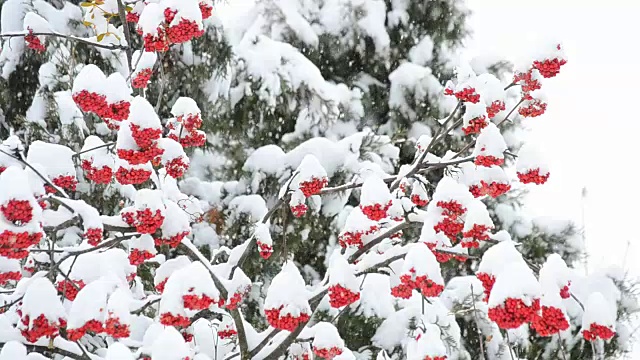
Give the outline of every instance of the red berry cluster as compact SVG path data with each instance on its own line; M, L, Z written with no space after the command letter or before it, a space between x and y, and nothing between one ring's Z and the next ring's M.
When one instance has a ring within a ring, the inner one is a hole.
M103 229L99 228L90 228L85 231L84 236L87 240L90 245L95 246L96 246L102 241L103 237Z
M333 346L335 347L327 348L321 348L313 347L313 351L316 356L326 359L332 359L337 356L342 354L343 350L341 348L337 347Z
M28 200L22 200L10 199L7 203L0 206L0 210L3 214L6 219L11 222L18 226L24 225L30 222L33 218L33 208Z
M338 240L340 246L345 248L349 246L355 246L360 249L363 245L362 236L371 234L378 230L378 226L372 226L366 231L348 231L343 233L339 235Z
M480 94L476 93L476 89L472 87L468 87L456 92L450 89L445 89L445 95L453 95L459 100L465 102L478 103L480 100Z
M438 356L432 357L427 355L424 359L425 360L447 360L447 356Z
M476 277L480 280L483 286L484 290L484 301L487 302L491 292L492 288L495 283L495 277L492 275L485 273L476 273Z
M236 291L228 301L225 305L225 301L222 298L219 302L219 306L223 306L227 309L230 310L234 310L238 308L238 306L242 301L244 293L240 292Z
M138 210L137 211L135 224L137 232L145 234L153 234L160 227L161 227L164 221L164 217L159 209L154 212L150 209L146 208L148 209Z
M139 20L140 16L139 14L132 12L128 12L126 15L126 21L132 23L137 24Z
M283 316L280 315L280 312L283 307L282 305L280 308L269 309L265 310L266 317L269 324L273 327L277 329L290 331L294 331L300 324L305 323L311 318L308 314L302 313L297 317L295 317L290 314Z
M135 77L132 81L132 87L138 89L142 89L147 88L148 83L150 79L153 74L153 69L151 68L147 68L138 72Z
M4 230L0 235L0 245L2 249L9 250L16 250L13 256L3 255L6 257L13 258L23 258L27 256L18 257L18 254L22 255L22 249L26 249L31 246L39 243L42 238L43 234L40 232L31 233L27 232L14 232L10 230Z
M173 159L164 164L164 166L168 175L176 179L182 177L186 171L189 167L182 157L177 157Z
M256 243L258 247L260 256L264 259L268 259L271 255L273 253L273 249L271 245L266 244L259 241L256 242L258 243Z
M30 328L21 330L21 334L30 342L33 343L37 342L40 338L45 337L52 338L56 337L59 333L59 328L66 323L63 319L59 319L57 323L51 322L46 318L44 314L40 314L32 323ZM22 324L29 327L30 320L29 316L25 315L21 320Z
M162 135L162 130L153 128L142 128L137 125L132 123L130 126L131 133L133 138L136 143L140 148L145 149L155 146L157 141Z
M164 290L164 288L168 280L168 278L166 278L155 286L155 289L160 293L162 293Z
M169 49L169 45L168 40L164 32L161 28L157 28L157 36L150 33L145 34L143 38L144 42L144 48L146 52L164 52Z
M567 285L563 286L560 290L560 297L563 299L568 299L571 295L570 290L570 286L571 282L569 281Z
M1 248L0 249L0 256L2 256L11 259L22 259L26 258L29 254L29 251L23 249L7 248L3 247Z
M152 161L163 153L163 149L156 147L150 147L148 148L139 150L125 149L118 149L117 152L118 157L126 161L132 165L140 165Z
M321 190L328 185L328 179L325 177L321 178L313 177L308 181L301 182L299 188L303 193L305 197L309 197L320 193Z
M539 71L542 76L546 78L550 78L556 76L559 72L561 66L566 65L567 61L563 59L553 58L555 59L546 59L543 61L534 61L533 66L535 68Z
M469 121L469 125L465 127L462 127L462 130L465 135L476 134L478 134L482 129L486 127L488 123L484 115L483 116L474 118Z
M498 100L496 100L486 107L486 110L489 118L494 118L500 111L504 111L506 108L504 101Z
M598 338L605 340L611 339L616 333L608 327L603 325L600 325L596 323L591 323L589 329L583 329L582 332L584 339L588 341L594 341Z
M113 313L110 313L108 318L105 323L105 327L104 329L105 333L115 338L126 338L130 336L130 329L129 325L123 324L121 323L119 318L115 317L112 317Z
M396 286L391 288L391 295L397 298L409 299L411 297L412 293L413 287L410 286L404 283L401 283Z
M340 308L352 304L360 299L360 294L352 291L344 287L339 284L331 285L328 290L330 306L334 308Z
M224 328L226 329L221 329L217 331L217 333L220 339L223 339L230 338L237 334L237 331L233 328L228 326Z
M180 143L184 148L195 147L200 147L204 145L206 141L206 137L204 133L195 131L190 131L192 132L187 131L187 133L182 135L181 139L175 134L169 134L167 137L172 139Z
M128 119L130 112L130 102L126 101L120 101L115 103L111 104L106 108L104 113L99 115L104 118L108 118L117 121L122 121Z
M189 131L190 132L199 129L202 125L203 122L201 117L200 114L188 114L184 116L179 116L177 117L177 121L183 124L185 130Z
M131 169L127 169L123 167L119 167L115 175L116 179L119 183L123 185L134 184L142 184L150 178L152 172L148 170L142 169L137 169L133 168Z
M4 272L0 273L0 285L4 285L9 281L16 281L20 280L22 276L20 271L16 271L14 272Z
M493 199L506 193L511 189L511 185L509 184L497 182L492 182L489 184L482 180L479 185L472 185L469 189L473 196L477 198L486 195L490 195Z
M93 319L86 322L82 327L75 329L67 329L66 333L67 335L67 339L71 341L78 341L83 336L88 333L98 334L104 332L104 328L103 323L97 320Z
M444 290L444 286L438 284L434 282L425 275L420 275L422 276L417 276L414 282L416 288L426 297L435 297L439 296L442 291Z
M82 169L85 171L85 177L89 180L93 181L94 183L101 184L106 184L110 183L113 176L113 171L109 166L104 166L100 169L93 167L92 163L88 160L83 160L81 164Z
M72 97L74 101L79 107L82 111L87 112L93 112L98 114L104 111L103 109L107 107L106 96L93 92L88 92L86 89L74 94L73 93Z
M520 84L523 93L527 93L531 92L535 90L541 89L541 83L537 79L533 79L532 70L527 71L529 72L523 73L515 73L513 83L518 83L523 82Z
M299 204L294 206L291 206L290 208L293 214L296 218L299 218L303 216L307 212L308 208L304 203Z
M0 166L0 174L2 174L7 168L4 166Z
M182 296L183 301L185 309L194 310L203 310L209 308L215 301L211 298L206 295L200 295L188 294Z
M81 280L74 280L70 281L65 279L56 283L56 287L57 291L61 294L67 299L73 301L76 297L79 291L80 290L85 287L86 284Z
M33 34L33 30L32 29L28 27L29 34L24 37L25 40L27 44L27 47L38 52L44 52L46 49L44 45L43 45L38 37Z
M458 234L462 233L465 224L456 217L444 216L441 221L436 224L433 228L436 233L440 233L441 232L445 234L452 242L456 242Z
M535 299L530 306L527 306L522 299L511 298L507 298L503 304L489 309L488 313L488 317L498 325L502 329L512 329L517 328L523 324L534 320L540 310L540 303L539 299Z
M488 156L480 155L476 157L474 163L479 166L490 167L496 165L494 166L499 166L504 164L504 159L502 158L498 158L492 155L486 155Z
M235 329L229 328L225 328L227 329L222 329L217 331L217 333L220 339L224 339L233 337L233 336L237 335L237 331Z
M529 101L525 106L521 106L518 110L519 114L524 117L536 117L542 115L546 110L547 104L538 99L534 99L530 96L527 96Z
M419 195L415 194L411 195L410 199L413 204L419 207L423 207L427 205L429 201L428 199L424 198Z
M541 316L536 315L531 323L531 327L541 336L552 336L552 335L569 328L569 323L561 310L557 308L548 306L541 306Z
M131 265L137 266L143 263L147 260L151 259L156 255L154 255L150 252L146 250L142 250L133 248L135 249L131 249L128 257Z
M75 176L71 175L61 175L51 180L53 184L65 190L76 191L76 189L78 182ZM49 186L45 186L45 188L48 193L55 193L55 189Z
M213 7L204 2L200 2L199 5L200 10L202 15L202 20L207 19L212 16Z
M471 230L463 232L463 236L464 240L460 245L464 248L479 248L479 241L484 241L489 240L489 233L490 227L484 225L474 224Z
M190 324L190 320L188 317L180 315L174 315L169 312L161 314L160 319L161 324L166 325L164 326L184 327L188 327Z
M177 25L171 26L166 29L167 36L169 40L172 44L177 44L187 42L195 38L201 37L204 33L204 30L199 28L196 22L192 20L181 18Z
M535 169L529 169L526 173L522 173L518 172L517 175L519 180L524 184L533 183L539 185L546 183L551 173L547 173L544 175L540 175L540 168Z
M185 231L174 235L167 239L165 238L158 238L154 239L154 241L155 245L159 247L163 245L168 245L172 248L176 248L186 236L187 236L191 233L189 231Z
M357 231L353 232L348 231L343 233L339 235L338 241L340 246L344 248L350 246L354 246L360 249L363 245L362 237L365 233Z
M417 289L426 297L436 297L444 290L444 286L435 283L425 275L415 276L415 269L411 268L410 271L413 275L407 274L400 276L401 285L405 285L400 289L396 293L403 296L397 296L392 289L392 295L398 297L410 298L412 289Z
M448 201L439 201L435 204L444 210L444 215L450 217L457 217L461 216L465 214L467 210L464 206L455 200Z
M377 203L372 205L368 205L364 206L360 205L360 208L365 215L371 220L378 221L387 217L387 210L391 207L392 203L390 200L388 203L384 205Z

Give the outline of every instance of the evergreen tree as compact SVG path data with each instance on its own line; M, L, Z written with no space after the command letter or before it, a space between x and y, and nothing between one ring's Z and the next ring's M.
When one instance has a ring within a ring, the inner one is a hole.
M280 273L286 260L293 257L308 285L322 284L353 209L362 201L361 182L373 175L390 180L420 156L419 148L438 138L426 159L430 162L448 161L459 151L462 158L474 155L467 145L474 135L461 130L477 107L446 93L465 79L490 72L504 91L504 105L491 120L496 124L510 118L501 129L510 152L518 155L524 137L520 124L528 119L517 111L507 114L522 99L521 84L510 86L519 71L507 63L465 65L456 60L469 30L464 26L468 11L461 0L368 0L259 0L244 17L223 22L214 15L204 22L204 33L147 59L142 1L125 1L131 44L123 47L127 35L116 0L84 7L78 1L6 0L2 8L2 34L32 29L35 33L52 31L66 36L41 38L47 49L42 54L27 47L23 35L4 39L1 57L0 104L4 115L0 138L16 134L26 145L38 139L66 145L78 153L87 147L90 134L99 134L109 151L115 151L119 134L99 115L70 106L74 86L85 64L96 64L105 74L118 73L132 83L146 67L153 73L146 87L132 90L145 97L166 125L178 116L172 111L179 98L189 96L201 109L206 145L184 148L190 158L190 170L179 184L182 196L198 202L190 216L207 220L192 225L192 241L215 265L232 261L241 247L255 239L259 243L242 262L242 269L254 284L242 307L243 315L258 332L268 328L264 301L273 278ZM441 303L427 306L436 314L441 306L457 316L434 320L452 359L483 358L509 359L512 346L524 358L589 358L592 349L581 340L581 327L574 327L561 337L543 337L521 329L502 332L487 317L487 304L480 301L472 275L478 272L479 259L492 244L483 242L479 249L438 245L443 276L449 282ZM514 184L514 190L481 197L494 223L495 241L503 241L506 229L529 265L540 267L552 253L559 254L569 265L578 263L583 249L578 232L570 222L528 218L520 208L525 187ZM389 294L377 304L361 301L337 311L325 296L311 321L333 321L348 348L368 359L376 356L407 357L405 339L385 338L394 323L402 324L410 334L420 331L419 317L383 302L393 300ZM105 215L117 215L133 202L129 188L115 183L97 184L82 177L73 198L86 200ZM321 197L311 196L301 211L299 199L283 196L309 153L315 157L329 178ZM431 199L442 178L468 179L468 164L454 164L415 174L417 194ZM598 282L615 285L614 297L619 306L618 326L626 326L631 293L614 273L603 273ZM415 242L424 230L404 227L399 241L385 241L376 248L379 253L394 245ZM146 292L153 291L157 264L150 262L137 268ZM376 273L361 282L362 295L383 284ZM625 351L618 336L605 345L606 356ZM263 219L268 214L268 241L255 225ZM566 311L578 322L583 311L575 304ZM187 134L166 126L165 135L172 133L182 140ZM90 39L104 46L81 42L65 35ZM506 158L506 168L515 169L515 156ZM162 249L171 258L186 250ZM28 14L37 14L45 20L47 28ZM467 295L460 298L449 295L456 290Z

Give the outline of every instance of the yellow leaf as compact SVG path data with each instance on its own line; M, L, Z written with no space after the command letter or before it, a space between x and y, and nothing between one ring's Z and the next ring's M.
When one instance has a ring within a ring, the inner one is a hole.
M94 24L88 21L83 21L83 24L88 27L92 25Z
M106 34L107 33L101 33L103 34L99 34L97 37L97 41L100 42L103 40Z
M127 12L129 12L133 11L134 8L132 6L128 5L127 4L125 8Z
M90 7L94 5L90 2L83 2L79 4L81 5L79 6L84 7Z

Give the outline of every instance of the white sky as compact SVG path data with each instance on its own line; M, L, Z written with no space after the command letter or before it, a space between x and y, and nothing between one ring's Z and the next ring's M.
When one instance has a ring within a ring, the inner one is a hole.
M623 264L635 275L640 275L640 262L635 260L640 254L640 234L633 229L639 212L640 194L638 187L635 153L640 133L640 118L633 108L639 101L637 86L640 82L640 40L640 1L631 0L585 1L553 0L467 0L474 14L469 24L474 33L474 39L469 44L470 53L494 52L505 57L513 57L528 46L526 39L532 36L552 36L562 40L568 56L568 62L557 77L547 83L546 88L550 103L545 116L528 120L532 123L531 138L543 146L552 167L552 175L548 184L535 190L527 201L531 211L537 214L568 216L581 222L581 191L584 186L589 192L585 202L585 226L590 268L612 263Z

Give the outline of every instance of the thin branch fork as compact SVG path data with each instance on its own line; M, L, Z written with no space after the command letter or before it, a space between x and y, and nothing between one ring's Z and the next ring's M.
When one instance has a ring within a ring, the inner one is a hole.
M103 44L96 42L83 38L77 37L72 35L68 35L55 32L33 32L23 31L21 32L15 32L1 33L0 38L4 38L23 37L30 35L39 36L49 36L53 37L62 38L97 47L109 50L126 50L129 48L128 46L112 44Z

